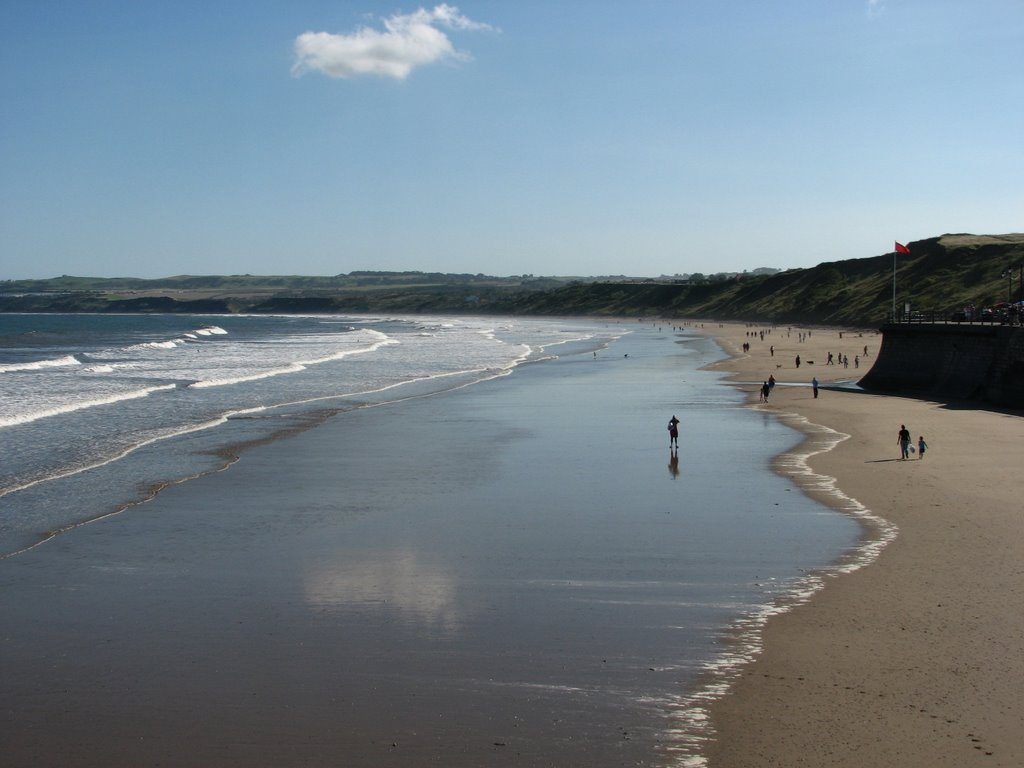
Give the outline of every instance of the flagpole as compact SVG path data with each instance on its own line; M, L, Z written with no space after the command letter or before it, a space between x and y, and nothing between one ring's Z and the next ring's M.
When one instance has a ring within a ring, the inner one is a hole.
M898 241L896 241L893 256L893 287L892 310L892 322L896 322L896 259L898 254L909 254L910 250L907 246L903 245Z

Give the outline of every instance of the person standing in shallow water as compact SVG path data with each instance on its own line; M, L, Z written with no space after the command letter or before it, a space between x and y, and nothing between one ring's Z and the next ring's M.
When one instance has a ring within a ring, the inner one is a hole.
M679 421L675 415L673 415L668 424L668 429L670 437L670 447L674 446L678 447L678 427Z
M898 442L901 452L901 459L906 460L909 456L909 451L911 440L911 434L904 424L901 427L898 433Z

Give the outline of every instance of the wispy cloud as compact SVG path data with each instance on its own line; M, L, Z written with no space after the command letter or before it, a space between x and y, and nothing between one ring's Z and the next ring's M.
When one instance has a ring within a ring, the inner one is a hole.
M372 75L404 79L417 67L448 59L468 60L469 54L456 50L444 30L467 31L494 29L489 25L474 21L463 15L457 7L441 4L430 10L421 8L409 14L396 14L382 20L383 30L361 27L346 35L323 32L305 32L297 37L294 44L296 59L292 69L294 77L313 71L335 78L350 78L362 75Z
M874 18L885 12L885 0L867 0L867 13L869 18Z

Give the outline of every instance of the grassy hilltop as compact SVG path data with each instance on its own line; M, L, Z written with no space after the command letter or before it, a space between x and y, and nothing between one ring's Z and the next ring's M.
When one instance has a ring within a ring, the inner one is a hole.
M521 311L534 313L557 312L559 306L571 305L584 314L647 314L655 312L667 315L762 321L868 325L882 322L892 309L894 257L892 253L874 257L822 263L812 268L790 270L772 275L703 285L643 284L635 285L570 285L539 294L520 306ZM898 307L909 301L913 311L936 312L946 315L971 303L979 308L1021 297L1019 268L1024 265L1024 233L992 236L946 235L910 243L910 255L900 255L895 259ZM1003 274L1011 270L1013 280Z
M0 282L0 311L188 312L199 313L255 312L296 313L363 312L637 316L647 315L876 326L891 311L894 261L892 253L873 257L822 263L812 268L704 282L605 278L499 277L466 274L359 272L329 277L273 276L181 276L159 279L62 277L45 280ZM910 243L911 254L896 257L896 285L899 307L909 301L914 311L949 313L971 303L979 307L1022 298L1020 271L1024 264L1024 234L990 235L949 234Z

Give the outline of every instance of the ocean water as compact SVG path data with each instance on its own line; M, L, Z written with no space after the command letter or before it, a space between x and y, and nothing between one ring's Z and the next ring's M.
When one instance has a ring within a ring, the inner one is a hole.
M580 323L454 318L353 318L330 316L21 315L0 315L0 557L33 546L58 533L145 500L161 487L223 466L235 454L231 447L267 439L282 431L303 427L335 412L453 389L498 376L570 342L598 348L611 337L598 327Z
M766 617L808 598L829 576L868 563L886 536L865 540L856 517L869 514L807 468L806 456L834 445L844 437L821 429L804 449L802 435L771 413L745 407L743 395L703 366L724 355L706 336L651 324L520 318L0 315L0 558L14 558L67 532L145 502L164 487L225 468L250 446L344 413L346 417L306 435L305 452L339 454L331 466L345 492L330 503L333 513L354 521L371 509L400 524L398 532L381 523L282 530L305 553L304 602L329 620L322 663L329 667L343 642L354 642L353 655L387 648L385 669L372 669L372 695L417 681L434 694L469 700L487 717L518 695L529 712L550 712L550 722L572 723L572 740L556 748L591 765L605 762L608 734L629 721L630 741L616 736L616 755L624 764L703 765L702 745L710 736L706 708L757 649ZM542 439L493 437L496 448L465 456L456 445L387 453L403 439L387 405L405 401L401 413L431 423L491 424L497 407L515 415L516 430ZM389 481L404 470L446 490L418 495L414 512L396 516L388 505L410 490ZM248 568L235 567L231 606L264 610ZM294 488L250 491L243 508L287 507ZM238 484L218 483L195 493L216 510L230 506ZM664 423L673 411L684 422L678 466L670 458ZM498 461L514 469L478 487L460 481ZM810 499L790 480L832 494L843 515ZM413 678L390 667L410 652L419 662ZM271 457L299 475L307 454ZM542 717L533 741L542 752L551 736ZM317 659L309 632L296 638ZM195 572L200 579L203 547L197 548ZM780 454L786 478L771 469ZM602 449L574 452L581 441ZM212 537L204 547L229 546Z

